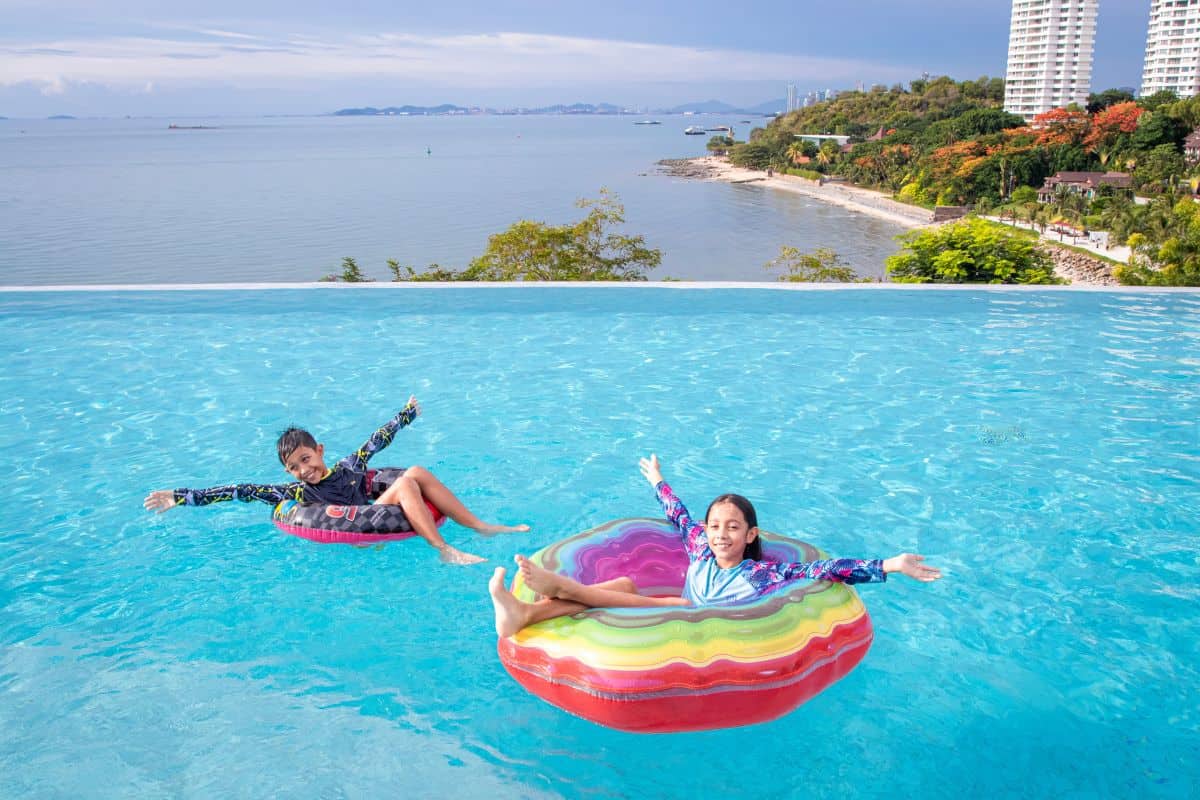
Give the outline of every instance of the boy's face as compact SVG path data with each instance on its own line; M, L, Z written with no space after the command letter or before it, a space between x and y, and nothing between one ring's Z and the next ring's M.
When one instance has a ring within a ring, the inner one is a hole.
M316 484L323 478L328 470L323 460L324 446L318 443L315 449L305 446L299 447L288 455L284 463L286 471L299 481L311 484Z

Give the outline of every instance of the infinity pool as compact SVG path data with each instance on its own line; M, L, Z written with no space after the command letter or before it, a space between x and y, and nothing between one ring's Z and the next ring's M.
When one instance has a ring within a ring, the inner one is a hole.
M1192 293L626 288L329 288L250 291L0 292L0 464L10 483L0 496L0 797L367 797L502 798L1195 796L1200 790L1200 557L1200 295ZM635 464L652 451L693 511L724 490L752 497L764 528L800 535L834 554L866 557L918 550L949 574L932 586L899 579L859 589L875 621L876 641L859 668L792 714L756 727L654 737L614 732L569 716L523 692L498 663L486 578L510 557L611 519L658 513ZM310 427L335 458L354 448L412 394L425 412L373 465L427 465L484 518L532 523L533 533L484 539L450 523L443 530L451 543L490 559L479 567L443 567L418 540L372 549L318 545L277 532L265 505L234 503L151 515L140 506L149 489L286 479L272 451L277 432L293 422Z

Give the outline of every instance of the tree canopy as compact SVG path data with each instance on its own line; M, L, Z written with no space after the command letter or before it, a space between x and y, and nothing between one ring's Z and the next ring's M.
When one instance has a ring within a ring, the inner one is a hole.
M598 199L579 199L575 205L588 211L578 222L557 225L522 219L504 231L490 236L486 252L471 261L464 270L456 270L435 265L422 272L388 262L397 281L645 281L648 272L661 265L661 251L647 246L643 236L618 233L612 229L625 222L624 208L614 193L602 188Z

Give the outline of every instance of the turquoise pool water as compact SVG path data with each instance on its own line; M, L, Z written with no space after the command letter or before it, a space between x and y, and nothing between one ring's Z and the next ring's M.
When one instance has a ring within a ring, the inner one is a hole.
M508 797L1137 796L1185 797L1200 792L1200 621L1200 425L1200 296L1193 294L1022 291L330 288L265 291L0 293L0 466L10 481L0 500L0 797ZM874 556L919 549L949 577L928 587L901 579L860 589L876 625L876 643L856 671L789 716L754 728L651 737L613 732L568 716L521 691L498 663L485 581L496 563L602 521L657 511L635 461L657 451L676 490L695 510L723 490L750 495L765 527L799 534L837 555ZM273 457L275 432L293 422L308 425L335 455L349 451L415 393L426 412L372 463L428 465L484 517L532 523L531 535L482 539L448 523L449 541L491 559L487 566L443 568L418 541L371 549L317 545L276 532L266 506L236 503L151 516L140 505L151 488L285 478Z

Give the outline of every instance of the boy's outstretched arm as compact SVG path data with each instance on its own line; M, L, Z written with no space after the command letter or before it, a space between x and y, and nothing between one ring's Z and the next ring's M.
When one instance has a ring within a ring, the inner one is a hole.
M421 412L420 406L415 396L410 396L404 408L394 417L377 430L371 436L358 450L342 459L341 463L350 469L356 471L363 471L372 456L389 445L398 430L409 425Z
M178 504L173 490L154 490L144 499L144 508L148 510L153 510L162 513L173 508Z
M241 484L221 486L203 489L154 490L144 499L144 508L162 513L178 505L200 506L218 502L237 500L244 502L259 501L274 505L286 499L302 501L304 484L298 483L275 485Z

